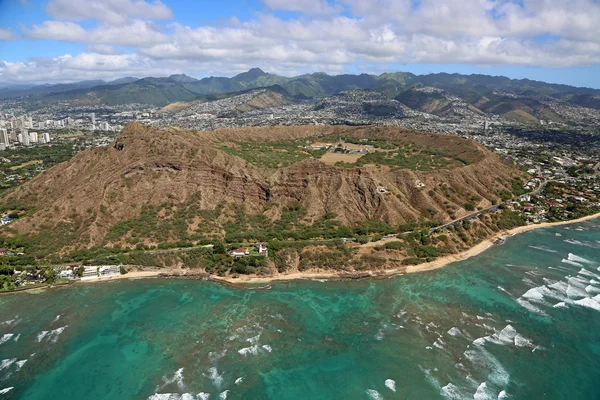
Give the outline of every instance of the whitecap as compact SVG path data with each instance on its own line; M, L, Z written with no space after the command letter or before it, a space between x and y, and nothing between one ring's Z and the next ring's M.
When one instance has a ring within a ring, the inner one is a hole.
M380 393L373 389L367 389L366 392L369 397L374 400L383 400L383 396Z
M243 378L244 377L240 377L236 379L234 383L237 385L239 385L241 382L242 384Z
M514 338L514 342L515 346L520 347L535 347L535 346L531 340L525 337L520 334L516 334Z
M440 349L444 349L445 342L440 338L438 338L432 345Z
M593 262L587 259L576 255L572 253L569 253L568 256L568 260L585 263L592 264Z
M492 399L496 397L495 395L488 386L486 382L482 382L477 388L476 392L473 396L474 400L487 400Z
M179 394L177 393L155 393L155 394L148 397L147 400L194 400L194 396L192 394L188 393Z
M531 248L546 252L553 253L557 253L557 251L544 246L538 246L530 245L527 247Z
M567 308L567 306L565 302L560 302L555 304L552 306L555 308Z
M11 339L14 335L13 333L7 333L9 334L4 334L0 339L0 344L2 344L6 342Z
M220 388L222 384L223 380L223 378L221 374L220 376L216 367L212 367L208 369L209 374L208 376L209 378L217 388Z
M27 359L23 359L25 360L20 360L15 363L15 364L17 367L17 371L18 371L24 366L27 361Z
M61 316L60 314L56 316L53 322L55 322L59 320Z
M561 262L567 264L568 264L579 267L583 267L583 264L580 263L572 260L566 259L562 259Z
M226 400L228 395L229 390L226 390L222 392L219 395L219 399L224 400Z
M394 380L390 379L386 379L385 382L385 386L391 390L391 391L396 392L396 383Z
M5 394L9 392L13 389L15 388L13 387L7 387L9 388L0 389L0 395L3 394Z
M14 337L13 341L16 342L18 341L21 335L22 334L18 334Z
M596 294L600 293L600 288L595 287L591 285L588 285L585 289L586 292L592 294Z
M505 390L502 390L498 395L497 400L504 400L509 398L510 397Z
M38 343L41 342L48 333L48 331L42 331L36 336L36 340Z
M449 330L448 330L447 334L451 336L457 336L462 335L462 333L458 328L454 327L453 327Z
M210 396L210 394L209 393L201 392L196 395L196 398L200 400L208 400Z
M597 279L600 279L600 275L599 275L584 268L580 268L582 269L577 273L580 275Z
M214 362L222 358L226 355L227 349L222 350L224 351L218 352L209 352L208 356L211 361Z
M18 360L15 358L12 359L3 359L0 363L0 371L8 368L14 363Z
M519 298L515 300L523 307L529 311L535 313L545 316L547 316L547 314L543 311L526 300Z
M180 389L184 390L188 389L184 382L184 379L183 374L184 368L180 368L174 373L173 377L169 378L166 375L162 377L163 383L163 384L157 387L156 390L157 392L162 389L172 384L176 384Z
M459 400L466 399L470 397L470 393L463 389L457 386L452 383L449 383L441 388L441 394L445 397L449 399L454 399Z
M263 345L262 348L266 350L266 351L270 353L271 351L272 353L272 347L269 345Z
M252 346L243 348L239 350L238 349L238 353L245 356L250 355L257 355L259 350L259 349L258 345L254 345Z
M595 298L585 298L578 300L576 300L572 303L582 306L590 308L595 310L600 311L600 302L596 301Z
M521 297L525 298L530 301L544 302L543 295L543 290L546 286L539 286L541 287L537 287L530 289L525 293L521 296Z
M555 236L560 237L563 235L559 233L555 233Z

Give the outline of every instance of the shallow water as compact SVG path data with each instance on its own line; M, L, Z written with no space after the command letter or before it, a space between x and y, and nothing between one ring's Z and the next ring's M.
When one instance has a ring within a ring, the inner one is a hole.
M149 279L111 282L0 296L0 398L27 399L292 399L500 399L599 399L600 391L600 220L580 224L537 230L513 237L476 257L436 271L380 280L276 283L268 290L241 290L203 281Z

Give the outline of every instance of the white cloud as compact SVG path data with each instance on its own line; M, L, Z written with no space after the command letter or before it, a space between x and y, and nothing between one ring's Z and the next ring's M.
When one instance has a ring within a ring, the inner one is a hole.
M63 20L80 20L91 19L115 25L121 25L127 23L130 18L140 18L158 20L169 20L173 18L172 10L158 0L151 3L141 0L50 0L47 6L47 12L56 19Z
M315 16L332 14L341 9L340 7L333 6L328 3L327 0L263 0L266 6L275 10L281 10L299 12Z
M15 33L12 29L4 28L0 28L0 41L8 41L15 40L17 37Z
M73 22L51 21L46 21L39 25L35 25L30 29L24 28L23 33L30 38L37 39L53 40L95 44L118 45L134 47L142 47L162 43L166 43L170 41L169 37L163 33L159 27L155 26L152 22L137 20L133 20L128 25L110 26L103 25L99 27L86 30L81 26Z
M28 38L60 40L87 44L87 53L45 61L44 67L51 72L41 71L39 60L3 67L1 81L11 76L26 80L28 75L19 75L18 71L27 71L34 80L40 75L74 80L78 70L83 75L91 73L113 75L122 71L123 75L166 75L179 72L222 75L234 74L250 67L259 66L270 71L287 75L307 71L343 72L351 66L366 65L372 71L389 64L422 63L460 63L484 65L516 65L562 67L600 64L600 3L595 0L525 0L518 2L510 0L373 0L368 2L363 0L262 0L267 9L255 14L252 20L242 22L235 17L212 24L191 27L174 21L165 27L153 22L173 17L171 10L160 2L153 3L137 0L85 0L74 2L70 0L51 0L47 9L56 19L22 29ZM299 12L299 17L282 19L268 10L283 10ZM92 18L97 24L87 29L72 21ZM113 46L125 46L131 48L134 54L123 54Z

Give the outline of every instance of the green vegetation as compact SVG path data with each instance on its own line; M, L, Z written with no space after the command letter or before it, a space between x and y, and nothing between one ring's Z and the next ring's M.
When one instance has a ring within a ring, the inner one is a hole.
M3 190L18 186L44 170L49 168L54 165L70 159L76 153L77 149L72 143L63 142L58 144L46 145L39 145L25 148L11 149L5 151L1 153L1 157L11 162L2 162L0 159L0 194Z
M258 167L269 168L277 168L286 167L308 158L319 158L326 150L306 150L302 148L303 142L296 141L292 142L258 142L237 142L231 145L225 146L221 146L220 149L231 155L239 157Z
M359 158L356 162L348 163L340 161L334 165L349 168L371 164L388 166L395 170L407 169L415 171L429 171L468 165L468 161L450 152L430 148L425 146L378 140L379 139L369 139L365 141L351 140L350 143L358 142L358 144L375 146L375 150L371 151Z

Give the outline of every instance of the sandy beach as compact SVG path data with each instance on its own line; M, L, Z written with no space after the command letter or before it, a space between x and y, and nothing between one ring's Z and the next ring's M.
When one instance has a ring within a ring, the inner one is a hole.
M441 268L449 264L465 260L481 253L493 245L497 240L532 230L547 227L572 224L600 217L600 213L577 219L552 223L545 223L523 226L500 232L469 249L460 253L441 257L431 262L394 269L373 271L360 271L360 277L386 277L403 274L429 271ZM242 276L238 278L210 276L210 280L229 284L268 283L279 281L326 279L343 279L352 277L354 273L334 273L328 272L309 271L267 276ZM198 277L202 275L194 271L167 269L155 269L153 270L131 271L126 274L117 276L100 278L92 280L80 281L82 283L94 283L125 279L147 278L163 276L176 277Z
M496 241L503 238L512 236L532 230L537 229L554 226L573 224L597 218L600 218L600 213L577 219L552 223L543 223L523 226L500 232L469 249L459 253L441 257L431 262L395 269L372 271L360 271L371 274L374 277L388 276L429 271L441 268L449 264L465 260L475 256L490 248ZM336 279L345 278L338 273L322 272L312 272L308 271L295 273L264 277L260 276L240 276L239 278L223 277L211 277L211 280L237 284L244 283L268 283L276 281L285 281L303 279Z

